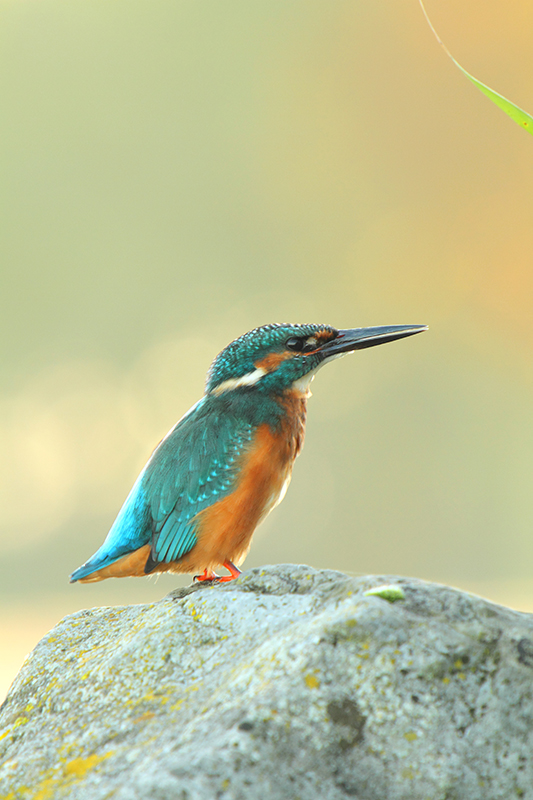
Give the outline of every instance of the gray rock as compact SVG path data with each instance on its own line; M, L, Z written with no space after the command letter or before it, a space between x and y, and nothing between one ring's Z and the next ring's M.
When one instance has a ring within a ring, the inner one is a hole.
M411 579L383 577L350 578L340 573L288 565L251 570L234 583L216 586L194 585L151 605L92 609L67 617L42 640L25 663L0 713L0 797L4 800L212 800L313 800L492 800L533 799L533 618L450 588ZM365 590L387 583L404 589L383 591L384 597L364 595Z

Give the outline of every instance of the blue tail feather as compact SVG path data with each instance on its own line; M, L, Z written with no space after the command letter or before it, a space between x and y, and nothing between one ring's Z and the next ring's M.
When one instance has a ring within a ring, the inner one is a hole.
M121 558L124 553L105 556L99 556L99 551L83 565L81 566L72 573L70 577L70 583L73 583L113 563Z
M149 516L144 491L142 485L143 471L137 480L120 511L103 544L90 559L72 573L69 581L73 583L115 562L125 555L133 552L149 542L151 538L151 532L148 520Z

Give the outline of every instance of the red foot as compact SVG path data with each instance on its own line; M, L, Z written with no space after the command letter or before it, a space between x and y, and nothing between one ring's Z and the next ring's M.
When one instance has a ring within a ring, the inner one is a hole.
M210 569L205 569L201 575L195 575L193 580L197 582L228 582L237 578L241 575L241 571L230 561L227 561L222 564L230 573L230 575L224 576L220 576Z
M241 571L230 561L223 562L223 566L230 572L230 576L224 576L218 577L218 582L228 582L233 580L237 578L241 575Z
M211 570L205 569L201 575L195 575L193 578L194 581L201 582L212 582L220 580L219 576Z

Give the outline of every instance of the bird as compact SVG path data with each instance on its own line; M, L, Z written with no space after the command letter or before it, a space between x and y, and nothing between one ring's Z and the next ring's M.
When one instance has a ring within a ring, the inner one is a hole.
M290 482L293 463L303 447L309 386L319 369L331 361L352 352L411 336L428 329L426 325L401 325L340 329L324 324L275 324L260 326L238 337L218 354L208 371L204 395L175 425L154 450L130 492L100 549L70 576L70 583L96 582L111 577L144 576L162 572L193 573L199 582L226 582L235 579L248 552L254 530L282 500ZM229 575L216 573L223 566Z

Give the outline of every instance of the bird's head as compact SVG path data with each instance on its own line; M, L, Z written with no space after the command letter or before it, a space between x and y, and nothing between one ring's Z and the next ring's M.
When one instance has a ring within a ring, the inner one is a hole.
M248 391L252 389L277 394L292 388L305 392L316 371L327 362L359 349L370 347L413 335L428 328L423 325L404 325L338 330L328 325L312 324L270 324L252 330L230 343L213 361L207 377L206 390L207 394L219 394L234 390Z

